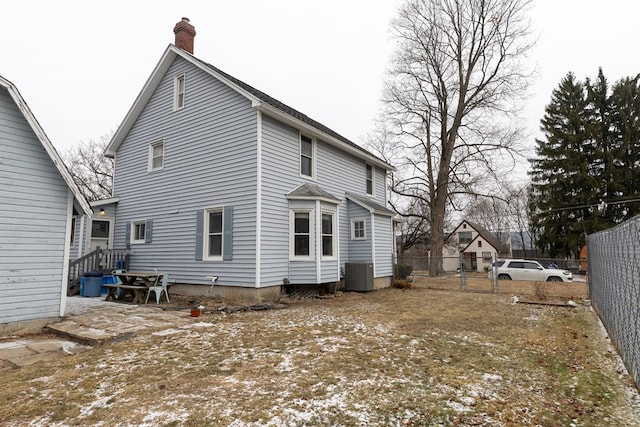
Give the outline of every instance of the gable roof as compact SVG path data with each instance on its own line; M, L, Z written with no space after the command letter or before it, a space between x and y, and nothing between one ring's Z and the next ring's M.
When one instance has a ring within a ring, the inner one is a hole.
M89 204L86 200L73 180L71 176L58 153L28 106L25 100L23 99L16 86L4 77L0 76L0 86L6 89L32 130L64 180L67 186L72 192L79 205L86 215L92 215L92 210Z
M463 220L454 230L450 235L446 237L445 241L449 239L453 234L457 230L458 230L463 223L466 223L475 230L478 234L482 238L499 252L507 252L508 250L505 244L494 235L490 232L481 226L477 224L467 220ZM477 238L472 240L473 243Z
M368 161L373 164L386 170L394 170L393 166L324 125L312 119L306 115L259 90L226 73L214 66L199 59L185 51L171 44L167 48L127 114L104 152L106 156L113 157L144 107L176 57L181 57L225 84L251 101L253 108L288 124L311 133L329 143Z
M370 199L359 196L352 193L347 192L345 194L348 199L354 202L370 212L382 215L394 217L396 213L382 205L375 202Z

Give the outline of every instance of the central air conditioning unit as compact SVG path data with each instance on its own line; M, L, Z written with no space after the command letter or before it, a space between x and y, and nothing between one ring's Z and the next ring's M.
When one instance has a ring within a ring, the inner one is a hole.
M349 291L366 292L374 290L374 285L373 262L367 262L363 263L345 263L345 291Z

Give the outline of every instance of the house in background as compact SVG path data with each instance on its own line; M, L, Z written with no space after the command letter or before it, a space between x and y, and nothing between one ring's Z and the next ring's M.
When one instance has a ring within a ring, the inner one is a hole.
M0 301L0 329L7 329L20 323L58 317L64 314L66 299L70 241L72 240L72 216L77 215L91 215L91 209L75 184L55 149L17 89L12 83L0 76L0 201Z
M509 251L508 247L494 235L479 225L468 220L464 220L446 237L443 252L443 267L445 271L456 271L460 266L460 254L463 254L463 260L465 271L482 271L490 266L493 260L502 257L508 257Z
M185 17L174 27L175 45L169 45L106 149L106 155L115 158L114 189L117 205L111 226L114 248L130 248L130 270L162 269L177 284L171 290L186 293L203 293L211 290L210 275L219 277L213 292L223 289L242 289L257 297L282 285L315 285L336 283L342 279L346 263L371 264L374 287L390 286L393 273L393 212L387 208L387 174L393 167L369 152L307 116L194 56L193 51L195 29Z

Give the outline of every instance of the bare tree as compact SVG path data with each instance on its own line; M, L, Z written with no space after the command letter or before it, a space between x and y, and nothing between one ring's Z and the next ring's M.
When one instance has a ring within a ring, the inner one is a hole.
M529 35L529 23L525 16L530 0L406 0L392 26L397 43L385 89L385 124L394 137L397 170L393 182L393 191L401 196L420 200L429 210L424 215L430 227L430 275L441 275L445 219L448 208L456 209L456 197L460 194L480 194L488 189L487 182L494 182L515 165L522 124L517 117L530 74L522 63L532 44Z
M80 142L78 146L72 147L63 153L62 157L72 177L82 193L88 201L94 201L112 197L113 179L113 170L114 164L113 159L108 158L103 155L105 149L112 136L112 133L101 136L98 141Z
M529 184L521 185L515 185L506 181L492 196L480 198L469 204L466 209L466 218L480 225L491 232L504 243L513 242L512 237L516 238L526 257L526 251L531 243L528 202Z

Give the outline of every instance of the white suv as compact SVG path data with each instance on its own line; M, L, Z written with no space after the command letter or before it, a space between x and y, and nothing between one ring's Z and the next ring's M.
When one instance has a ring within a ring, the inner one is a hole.
M493 279L495 270L498 280L520 280L543 281L561 281L568 282L573 280L572 273L567 270L547 268L543 267L539 262L532 260L516 259L497 260L489 270L489 278Z

